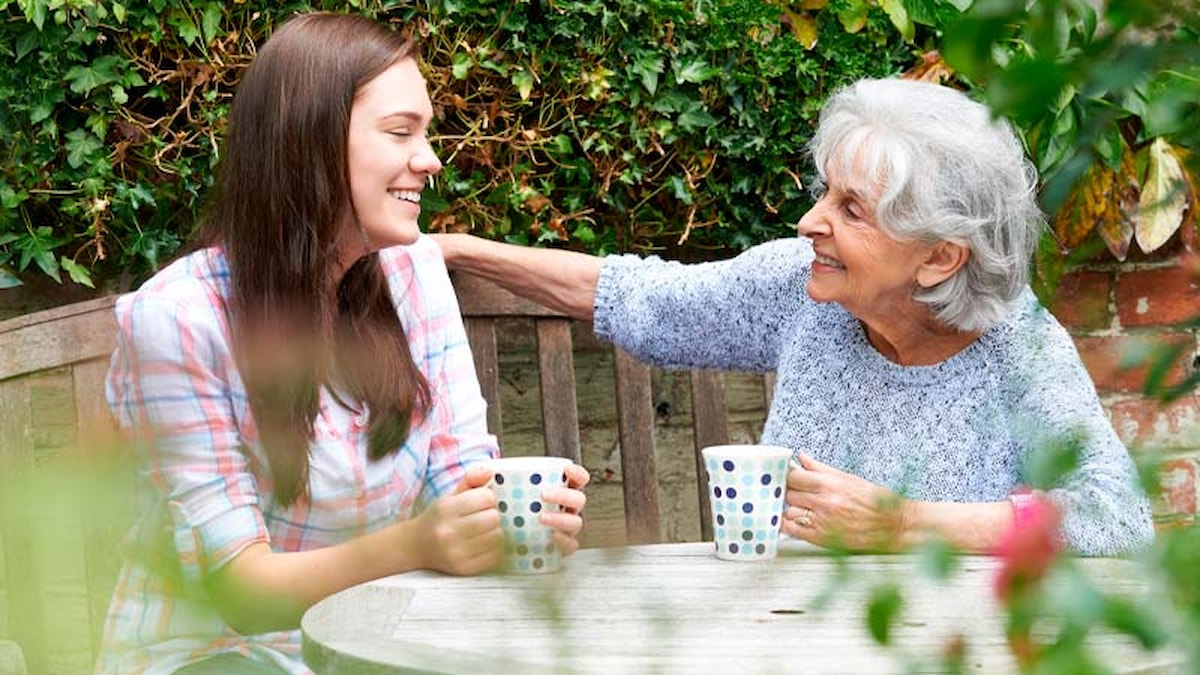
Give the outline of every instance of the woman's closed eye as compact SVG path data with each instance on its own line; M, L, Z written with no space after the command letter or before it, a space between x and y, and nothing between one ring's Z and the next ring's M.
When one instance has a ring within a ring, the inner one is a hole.
M841 202L840 209L850 218L856 220L864 220L865 211L859 203L851 199L846 199Z

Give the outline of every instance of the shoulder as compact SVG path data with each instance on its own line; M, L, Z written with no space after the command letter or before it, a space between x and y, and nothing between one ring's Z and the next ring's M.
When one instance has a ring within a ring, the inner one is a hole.
M1039 302L1031 291L1026 289L1015 302L1009 315L1004 321L985 332L984 338L997 363L1006 366L1007 374L1018 383L1035 390L1060 392L1079 386L1091 390L1090 378L1080 358L1072 337L1050 312Z
M384 271L390 278L393 274L411 272L423 273L432 270L446 270L441 250L431 238L423 234L412 244L389 247L379 250L379 258Z
M121 338L119 344L132 349L144 357L154 354L189 354L198 355L224 351L228 324L227 306L229 293L228 270L224 258L217 249L203 249L176 260L149 279L138 289L121 297L117 302L114 310Z
M391 247L379 250L380 265L387 279L394 302L403 318L408 314L410 319L425 319L458 314L457 299L440 249L432 239L422 234L413 244Z
M176 260L156 273L136 290L121 297L116 304L116 311L119 318L135 313L154 311L199 315L224 313L229 297L229 272L224 256L218 249L208 248L194 252Z

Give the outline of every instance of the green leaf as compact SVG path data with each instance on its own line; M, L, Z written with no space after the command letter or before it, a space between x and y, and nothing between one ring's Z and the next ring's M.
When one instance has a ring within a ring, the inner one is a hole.
M696 108L682 112L675 121L679 127L689 131L699 128L707 127L716 123L717 119L701 107L697 106Z
M524 68L515 72L510 79L513 85L517 87L521 100L528 100L534 84L534 79L532 73Z
M676 175L669 178L667 182L674 197L684 203L689 205L693 204L693 195L686 182L682 177Z
M194 45L197 40L201 38L201 31L188 13L184 12L179 12L172 14L168 23L175 28L179 35L188 46Z
M70 278L76 283L83 285L89 288L95 288L89 270L70 259L65 257L60 257L60 264L68 273Z
M457 80L462 80L466 78L472 66L472 60L469 54L462 52L457 52L452 58L452 75Z
M864 0L849 0L846 4L845 8L838 10L837 15L844 31L851 34L857 33L863 29L867 22L869 6Z
M57 261L52 250L38 250L32 252L32 259L45 274L51 277L60 284L62 282Z
M680 82L697 83L702 83L721 73L722 69L709 66L704 61L698 60L693 60L679 68L676 73L677 80Z
M6 184L0 184L0 206L7 210L15 209L29 197L28 192L24 190L15 190ZM0 246L18 238L18 235L12 234L0 235Z
M87 66L76 66L71 68L63 78L70 83L70 88L72 92L84 94L88 93L97 87L117 80L119 76L116 69L123 59L114 55L107 55L98 58Z
M202 25L202 30L206 44L213 42L216 38L220 37L225 32L220 29L224 14L221 5L217 3L209 3L204 9L201 19Z
M947 579L957 566L956 550L947 542L939 537L934 537L921 545L917 550L917 566L923 573L931 578L941 580Z
M114 15L118 23L125 24L126 20L127 11L124 5L118 2L114 2L111 7Z
M910 18L902 0L880 0L880 5L888 16L892 23L900 32L906 42L912 42L915 36L915 26L913 22Z
M899 615L903 604L903 600L897 585L888 583L879 585L872 589L867 612L867 623L870 634L880 645L887 645L890 641L892 626Z
M3 267L0 267L0 289L4 289L11 288L23 285L20 279Z
M68 152L68 164L73 168L78 168L87 163L91 154L102 149L103 146L99 138L83 129L74 129L66 134L65 146Z

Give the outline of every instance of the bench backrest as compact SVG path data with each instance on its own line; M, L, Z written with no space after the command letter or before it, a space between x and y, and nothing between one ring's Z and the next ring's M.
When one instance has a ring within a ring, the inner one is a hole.
M103 381L115 340L114 297L106 297L0 322L0 475L6 488L0 491L0 639L10 637L24 648L31 672L85 672L91 668L120 559L118 543L133 518L132 508L99 509L90 495L75 492L72 482L52 483L54 491L74 494L44 494L11 488L56 459L94 475L108 469L92 464L89 456L116 432L104 400ZM457 273L454 280L488 410L488 427L503 441L498 324L515 319L532 322L536 337L544 453L581 461L580 428L570 319L517 297L482 279ZM649 367L614 349L613 361L625 522L625 541L648 544L662 540L654 436L655 415ZM695 449L729 441L724 386L718 372L690 372ZM109 495L125 495L133 477L117 472L104 474ZM706 488L697 485L702 538L712 539ZM773 383L769 376L763 384L768 407ZM45 532L64 539L49 544L41 540ZM63 509L46 509L46 503L67 504Z

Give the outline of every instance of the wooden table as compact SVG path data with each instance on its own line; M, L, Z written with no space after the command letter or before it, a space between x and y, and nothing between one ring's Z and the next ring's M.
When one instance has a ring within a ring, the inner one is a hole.
M991 586L998 561L985 557L964 557L948 581L932 581L918 571L916 556L880 555L845 557L841 575L835 558L803 542L784 540L779 558L765 562L729 562L716 559L710 542L580 550L556 575L453 577L427 572L407 573L354 587L316 604L302 617L304 660L318 673L605 673L897 673L914 660L923 669L937 668L939 655L956 639L967 641L967 671L990 674L1016 672ZM906 603L890 649L878 646L868 634L865 616L871 589L885 580L900 584ZM1095 648L1108 664L1126 664L1135 672L1175 672L1172 659L1144 653L1121 635L1094 635ZM1106 591L1135 594L1146 590L1133 562L1110 559L1079 560Z

